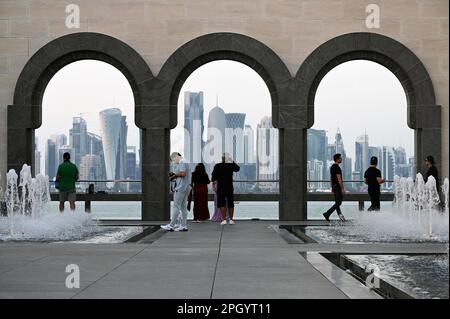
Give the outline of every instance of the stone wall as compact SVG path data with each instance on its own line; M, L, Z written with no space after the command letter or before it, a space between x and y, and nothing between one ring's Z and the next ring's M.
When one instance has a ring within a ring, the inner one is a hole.
M156 77L167 58L179 47L192 39L204 34L216 32L234 32L244 34L263 42L277 53L286 65L293 77L307 56L322 43L341 34L358 31L374 32L386 35L404 44L418 56L430 74L436 92L436 103L442 106L442 174L448 176L449 76L448 0L371 0L261 0L257 1L233 0L137 0L133 1L119 0L0 0L0 173L3 177L6 170L7 105L12 104L14 89L19 73L29 58L40 48L51 40L68 33L84 31L104 33L124 41L140 53ZM80 6L81 20L80 29L67 29L65 25L65 8L70 2ZM368 3L377 3L381 9L380 29L367 29L365 23L367 14L365 10Z

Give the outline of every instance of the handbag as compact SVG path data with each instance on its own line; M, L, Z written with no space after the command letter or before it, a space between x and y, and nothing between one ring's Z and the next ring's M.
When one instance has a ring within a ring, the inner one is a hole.
M191 189L188 196L187 203L188 201L187 206L187 210L190 211L191 207L192 197L193 199L193 190Z

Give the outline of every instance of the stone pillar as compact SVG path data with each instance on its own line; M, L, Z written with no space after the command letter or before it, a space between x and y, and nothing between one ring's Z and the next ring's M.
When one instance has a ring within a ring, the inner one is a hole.
M33 108L32 106L8 105L7 134L7 170L14 168L18 174L22 168L23 164L27 164L31 166L33 175L35 170L34 165L34 129L40 126L41 120L39 108Z
M410 124L415 130L415 157L417 160L416 167L416 171L423 174L427 171L424 165L424 160L429 154L435 158L437 169L441 172L442 155L441 150L441 141L442 137L441 132L441 106L437 105L422 105L420 106L412 106L409 114L414 114ZM416 112L411 112L414 108ZM440 178L442 178L442 174L440 174Z
M306 159L307 145L306 145L308 121L308 107L302 105L286 104L279 107L277 127L280 129L280 190L279 220L307 220L307 190Z
M142 199L142 220L162 221L169 219L170 213L169 184L168 181L170 142L170 129L143 129L142 134Z
M306 175L306 129L298 128L286 128L280 130L280 207L279 220L307 220Z
M142 172L141 176L142 184L142 203L141 214L142 220L161 221L170 219L170 211L169 184L168 180L170 148L170 107L158 105L145 105L141 106L136 106L135 119L136 125L142 129L141 143L142 151L141 168ZM159 91L155 89L154 93L157 97Z

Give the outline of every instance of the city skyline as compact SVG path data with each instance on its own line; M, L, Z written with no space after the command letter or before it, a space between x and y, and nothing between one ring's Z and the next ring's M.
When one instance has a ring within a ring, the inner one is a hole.
M368 61L351 61L338 66L325 75L319 85L315 101L315 123L313 127L323 129L332 134L339 127L342 133L343 141L350 158L355 159L355 138L367 131L374 145L402 145L410 157L413 153L414 138L411 131L406 124L406 106L405 95L400 83L390 71L375 63ZM70 105L90 123L90 133L101 134L98 119L92 120L92 114L99 114L92 111L107 103L107 107L119 106L127 118L129 123L127 145L134 145L139 149L139 130L134 124L134 105L132 92L126 79L121 72L106 63L88 60L73 63L60 70L51 80L45 91L43 103L43 125L35 131L38 138L36 153L45 156L44 142L50 134L63 132L63 125L68 127L73 114L65 111ZM198 68L185 82L180 92L178 104L178 126L171 131L171 150L182 150L183 143L184 91L204 91L204 119L208 116L209 112L217 103L217 99L224 110L230 114L245 111L247 124L254 130L262 116L271 116L271 103L270 94L263 80L254 70L238 62L222 60L208 63ZM368 111L363 107L355 107L355 102L365 106L367 100L373 100L369 106L378 111L370 115L371 121L358 115ZM92 88L98 89L99 83L102 94L94 94ZM351 90L355 93L351 100L346 91ZM383 108L389 108L389 112L382 112ZM371 92L367 92L368 85L372 88ZM95 77L89 75L94 69ZM387 89L386 94L378 94ZM352 78L345 75L351 72ZM377 129L382 124L383 130ZM40 164L42 172L44 164ZM97 101L99 105L92 105ZM207 130L203 130L204 137Z

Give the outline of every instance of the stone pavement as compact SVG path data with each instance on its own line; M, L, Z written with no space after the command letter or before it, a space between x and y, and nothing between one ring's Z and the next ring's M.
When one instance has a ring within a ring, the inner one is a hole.
M216 223L190 224L190 231L182 233L168 232L149 244L145 238L138 243L126 244L12 243L0 244L0 298L181 298L282 298L374 298L378 297L355 279L314 252L320 250L317 244L309 249L299 244L289 244L275 230L271 222L238 221L235 225L221 226ZM69 289L64 285L68 275L65 271L68 264L77 264L80 268L81 285L79 289ZM301 251L310 256L302 256ZM333 248L328 245L328 251Z

